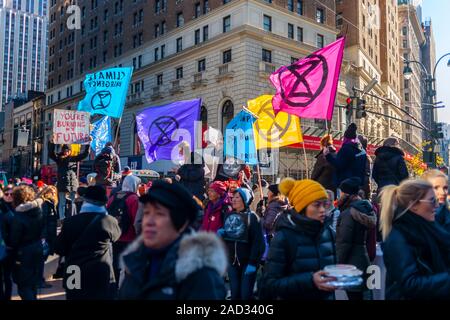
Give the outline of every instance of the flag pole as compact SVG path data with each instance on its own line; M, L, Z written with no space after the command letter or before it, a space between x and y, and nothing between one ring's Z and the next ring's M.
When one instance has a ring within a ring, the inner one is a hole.
M258 162L257 167L258 182L260 194L261 200L264 200L264 197L262 187L261 177L259 164Z
M308 180L310 178L309 171L308 163L307 158L306 150L305 145L303 140L302 143L302 147L304 155L305 164L306 172L306 176Z
M119 132L121 123L122 117L120 117L118 123L115 137L114 142L114 150L117 150L117 145Z

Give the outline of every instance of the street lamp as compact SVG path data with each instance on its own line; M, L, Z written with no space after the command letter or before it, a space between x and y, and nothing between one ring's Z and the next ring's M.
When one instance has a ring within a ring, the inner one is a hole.
M410 66L409 67L409 62L407 62L405 67L404 68L403 73L404 77L406 80L410 80L412 76L413 72Z

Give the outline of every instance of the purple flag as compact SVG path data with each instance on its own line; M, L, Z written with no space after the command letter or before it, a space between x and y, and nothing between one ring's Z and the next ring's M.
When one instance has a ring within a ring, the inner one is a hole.
M196 99L192 100L180 101L160 106L146 108L136 116L137 133L145 149L147 161L150 163L157 160L172 160L172 151L178 146L180 142L186 139L190 139L188 142L192 151L195 147L195 121L199 121L200 113L201 99ZM173 137L174 133L178 134L177 138ZM190 137L186 135L189 133Z

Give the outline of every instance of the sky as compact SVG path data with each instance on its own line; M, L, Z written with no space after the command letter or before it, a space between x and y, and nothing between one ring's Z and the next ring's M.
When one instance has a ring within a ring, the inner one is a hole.
M445 54L450 52L450 0L422 0L422 19L427 21L427 18L431 18L433 26L436 45L436 59L438 59ZM437 101L442 101L446 108L442 109L438 109L438 121L443 122L450 123L450 67L446 67L450 57L450 55L442 60L437 68L436 76L437 86Z

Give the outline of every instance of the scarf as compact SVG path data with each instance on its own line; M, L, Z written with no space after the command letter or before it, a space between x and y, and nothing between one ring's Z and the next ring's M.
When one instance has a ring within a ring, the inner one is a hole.
M437 273L444 272L448 272L448 268L450 267L450 234L435 222L431 222L410 211L408 211L399 218L395 220L393 226L403 234L407 241L415 246L420 246L425 248L430 255L433 271ZM401 209L396 209L400 212L404 210Z
M227 193L223 193L225 194L215 203L214 204L211 200L208 204L206 208L206 212L207 216L211 215L213 213L219 208L220 208L225 204L229 204L229 198Z
M293 210L292 209L290 216L293 222L296 224L296 228L302 231L312 238L316 238L320 236L322 232L325 225L325 224L317 220L314 220L309 218L302 214L299 214ZM288 218L289 220L289 215Z
M166 247L159 249L155 249L145 248L146 255L148 260L148 269L147 276L149 280L150 280L157 276L161 269L162 264L165 258L172 247L175 244L179 241L180 237L179 237L172 243Z
M101 213L108 214L107 210L106 210L105 206L100 206L92 204L88 202L83 202L80 212L81 213Z

